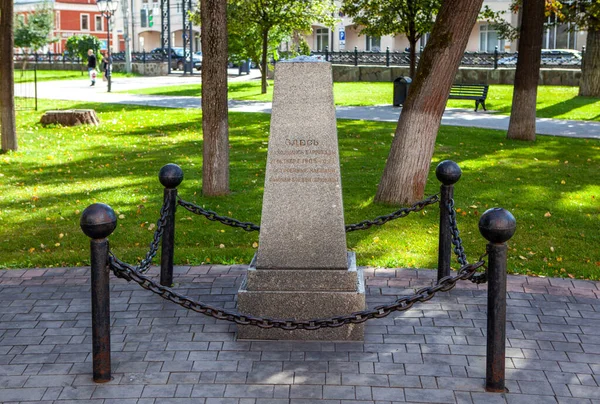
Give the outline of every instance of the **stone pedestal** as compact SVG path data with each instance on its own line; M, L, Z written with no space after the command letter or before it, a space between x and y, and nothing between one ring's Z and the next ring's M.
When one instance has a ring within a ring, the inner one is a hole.
M238 291L238 311L256 316L284 319L304 320L337 316L348 314L365 309L365 295L364 276L362 270L357 270L355 254L348 251L348 268L344 270L331 270L307 269L286 270L276 269L262 270L256 268L256 256L250 265L247 277ZM299 340L360 341L364 339L364 324L351 324L335 328L324 328L317 330L298 330L264 329L254 326L238 326L238 339L271 340Z
M330 63L318 61L313 58L301 57L276 64L272 115L265 180L265 187L258 250L247 277L238 294L238 310L249 315L274 318L307 320L347 314L365 309L364 283L362 273L356 270L354 255L347 255L337 134L331 67ZM290 331L244 326L238 327L238 338L247 339L359 340L363 340L363 324L309 331L303 330Z

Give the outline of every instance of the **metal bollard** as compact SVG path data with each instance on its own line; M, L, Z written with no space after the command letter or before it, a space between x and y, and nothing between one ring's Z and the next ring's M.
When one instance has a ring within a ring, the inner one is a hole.
M183 172L181 168L174 164L167 164L161 168L159 175L159 179L164 188L164 204L170 203L162 238L161 261L161 277L160 281L161 285L170 287L173 283L173 268L174 246L175 220L175 215L177 203L177 191L176 187L183 181Z
M512 237L516 229L516 220L510 212L501 208L490 208L482 215L479 222L480 233L489 241L487 245L488 259L488 268L487 272L488 284L487 339L486 372L486 392L505 392L505 366L506 318L507 246L505 242Z
M92 322L93 379L96 383L104 383L111 380L111 357L110 334L110 300L108 258L109 247L107 238L116 228L117 219L114 211L110 206L100 203L94 203L86 208L83 212L80 221L80 226L84 233L90 238L91 262Z
M460 179L462 172L458 164L450 160L444 160L437 165L436 170L436 176L442 184L440 187L440 203L439 241L438 264L438 281L443 278L450 275L452 252L452 237L449 219L450 212L447 206L453 198L454 192L454 184Z

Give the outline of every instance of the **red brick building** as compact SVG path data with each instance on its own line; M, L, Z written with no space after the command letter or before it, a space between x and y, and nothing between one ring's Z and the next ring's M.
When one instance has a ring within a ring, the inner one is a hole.
M58 0L48 1L54 8L54 31L53 36L59 39L58 41L49 45L44 51L49 51L55 53L62 53L65 49L65 45L68 38L74 35L93 35L103 42L105 49L107 41L107 20L100 14L96 5L96 0ZM117 10L111 21L111 50L116 52L124 50L124 43L122 32L123 21L121 10ZM36 6L43 4L43 1L37 0L15 0L15 13L24 14L28 14L35 10Z

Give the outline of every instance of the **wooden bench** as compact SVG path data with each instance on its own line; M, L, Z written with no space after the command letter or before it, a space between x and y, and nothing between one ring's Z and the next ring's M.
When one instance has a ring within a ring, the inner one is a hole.
M476 113L480 104L483 108L486 112L485 99L486 101L489 86L481 84L454 84L451 88L450 92L449 99L475 100L475 111Z

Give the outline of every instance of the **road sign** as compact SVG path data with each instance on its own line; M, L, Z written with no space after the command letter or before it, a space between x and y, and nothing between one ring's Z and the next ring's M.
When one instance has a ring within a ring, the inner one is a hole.
M339 43L340 49L344 49L346 40L346 37L345 30L344 26L340 26L339 29Z

